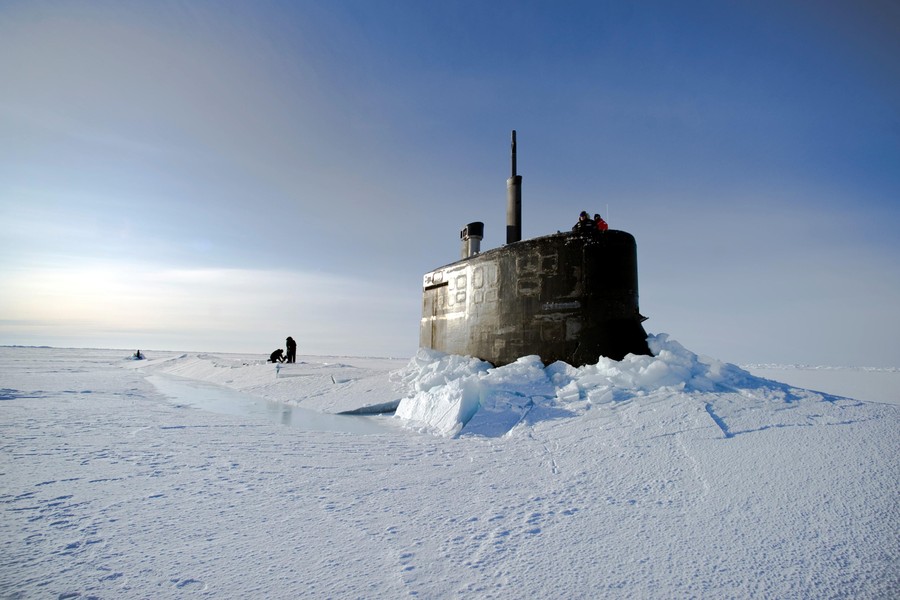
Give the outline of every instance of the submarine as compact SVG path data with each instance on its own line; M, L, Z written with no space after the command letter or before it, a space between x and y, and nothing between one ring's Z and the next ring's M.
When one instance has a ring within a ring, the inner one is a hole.
M522 241L521 195L522 179L516 168L516 130L511 131L511 175L507 182L507 244L482 252L484 222L471 222L460 231L461 259L424 274L420 347L482 359L497 367L511 363L524 356L538 355L544 364L562 361L575 366L597 363L601 356L620 361L628 354L651 355L639 307L636 238L624 231L560 232Z

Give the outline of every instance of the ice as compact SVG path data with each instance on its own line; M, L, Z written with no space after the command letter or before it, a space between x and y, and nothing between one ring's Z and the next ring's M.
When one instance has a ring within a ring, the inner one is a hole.
M0 347L1 589L5 597L331 597L638 598L683 597L888 598L898 590L899 407L794 387L688 351L663 334L652 338L657 357L630 357L577 368L560 363L545 366L532 356L498 369L473 359L422 351L410 360L304 356L279 374L259 356L146 351L146 361L127 361L128 351ZM367 435L290 427L264 418L199 409L188 402L199 390L212 389L217 403L259 402L289 412L331 413L396 403L399 411L385 432ZM190 390L161 391L152 383L177 376Z

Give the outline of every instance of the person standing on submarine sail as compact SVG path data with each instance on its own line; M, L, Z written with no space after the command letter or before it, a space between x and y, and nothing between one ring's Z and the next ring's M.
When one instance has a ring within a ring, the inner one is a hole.
M596 223L591 219L586 211L582 211L579 216L579 220L572 228L573 232L580 234L584 234L592 232L596 230Z
M296 351L297 345L293 338L289 336L286 340L286 346L287 350L286 357L286 363L296 363Z

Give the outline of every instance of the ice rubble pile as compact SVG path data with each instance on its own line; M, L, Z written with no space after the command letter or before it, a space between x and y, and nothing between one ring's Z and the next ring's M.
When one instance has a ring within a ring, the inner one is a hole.
M750 384L757 379L737 366L698 356L664 334L649 335L648 342L654 356L628 355L621 361L602 358L595 364L577 368L560 361L545 367L537 356L522 357L514 363L498 368L480 360L421 349L406 368L394 374L410 389L409 396L400 401L396 415L425 429L447 436L483 433L490 435L510 431L534 407L563 409L577 415L590 405L619 401L660 390L681 391L700 391L733 390Z

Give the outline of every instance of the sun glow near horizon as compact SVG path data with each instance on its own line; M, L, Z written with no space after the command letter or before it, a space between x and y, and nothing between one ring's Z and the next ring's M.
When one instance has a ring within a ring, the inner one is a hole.
M341 331L330 332L321 324L337 317L357 296L356 283L352 280L322 273L304 273L291 271L218 268L173 268L148 264L98 263L72 267L48 266L17 270L3 275L5 291L0 303L3 319L0 330L5 343L57 345L59 338L95 339L101 344L117 343L102 340L125 340L123 347L130 347L132 339L153 338L163 332L180 337L193 349L190 339L208 345L227 332L227 337L244 340L244 347L235 347L233 339L224 350L260 351L268 347L262 339L270 339L276 344L292 331L308 343L318 343L312 340L341 339ZM390 290L376 290L375 295L389 302ZM334 351L326 344L317 344L317 348ZM353 318L348 310L345 318Z

